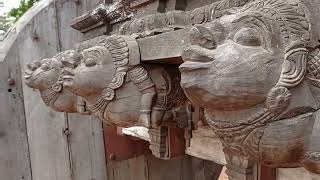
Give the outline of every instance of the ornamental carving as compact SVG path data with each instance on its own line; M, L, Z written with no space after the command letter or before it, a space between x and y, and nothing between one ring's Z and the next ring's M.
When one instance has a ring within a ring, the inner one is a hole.
M205 109L204 115L206 122L220 139L223 145L226 157L229 179L234 180L248 179L253 178L252 171L254 161L273 167L304 167L311 172L320 174L319 154L320 150L320 120L318 116L320 100L320 55L319 30L320 24L317 18L320 14L319 9L314 7L311 0L223 0L189 11L174 11L154 14L132 19L120 25L119 33L109 36L102 36L92 41L84 42L79 50L66 51L51 58L29 64L26 70L26 82L28 86L39 90L44 102L52 108L58 111L90 113L107 123L122 127L141 126L149 128L150 148L157 157L168 159L170 150L168 146L171 127L185 128L186 138L193 127L192 104ZM120 12L129 12L127 4L119 4L109 16L105 15L110 20L122 17ZM99 11L91 13L90 18L99 19L93 25L101 21L100 14L106 12L101 6ZM180 44L172 55L168 44ZM87 28L88 23L82 27L85 18L75 24L81 29ZM141 51L148 52L148 59L144 61ZM115 1L115 5L125 1ZM180 39L188 37L188 42ZM159 57L152 61L152 56ZM183 60L182 65L176 65ZM183 50L176 50L185 46Z
M320 148L318 141L320 137L319 128L320 120L316 117L319 107L319 46L317 30L313 29L316 25L312 18L315 14L309 6L308 2L289 0L257 0L248 3L242 7L234 8L222 17L206 24L193 27L189 33L191 45L185 48L182 54L184 62L179 68L181 72L181 85L191 102L205 108L205 115L208 123L221 140L228 156L238 156L257 161L269 166L278 167L296 167L303 166L308 170L315 173L320 173L320 162L318 156Z
M65 65L66 64L70 66L75 66L79 58L76 51L70 50L58 54L51 58L33 62L26 65L25 75L24 76L26 84L30 87L39 90L42 99L45 104L51 108L56 111L62 112L75 113L89 114L86 108L86 104L84 100L80 97L63 88L63 85L59 78L62 71Z
M180 76L177 66L141 64L138 45L135 39L130 36L112 35L114 36L103 36L84 43L79 47L77 51L73 50L62 52L51 58L29 64L26 69L25 73L26 84L33 88L39 89L42 99L48 106L57 111L61 111L73 113L77 112L91 114L95 116L106 123L122 127L141 126L150 128L149 132L152 137L150 148L155 156L165 159L171 158L168 137L169 139L169 127L187 127L190 113L186 113L187 109L187 105L186 98L180 85ZM162 138L161 142L158 138Z
M144 65L140 64L140 57L138 45L135 39L129 36L112 35L99 41L91 48L85 49L80 52L80 64L71 68L64 68L61 77L63 82L63 86L77 95L84 98L90 111L100 119L108 123L124 127L128 127L138 125L156 128L160 126L165 116L166 112L177 106L182 105L185 98L184 94L179 85L180 79L178 74L177 67L150 65Z

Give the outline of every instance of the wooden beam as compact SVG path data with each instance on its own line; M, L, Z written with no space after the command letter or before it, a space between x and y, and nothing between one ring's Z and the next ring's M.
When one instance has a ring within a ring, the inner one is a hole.
M140 49L141 57L141 61L151 63L163 63L176 64L180 64L183 62L181 58L181 55L184 48L190 44L188 33L190 29L181 29L179 30L178 30L153 36L140 39L137 40Z

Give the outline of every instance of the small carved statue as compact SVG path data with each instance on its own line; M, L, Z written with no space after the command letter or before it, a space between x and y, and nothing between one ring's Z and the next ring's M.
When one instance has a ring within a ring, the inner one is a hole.
M184 94L179 85L180 79L176 68L171 67L151 65L146 66L140 65L140 57L138 45L135 39L130 36L125 36L116 35L107 37L96 43L96 45L90 48L82 50L80 54L81 62L76 68L64 68L62 78L64 87L76 94L84 98L90 111L100 119L108 123L123 127L128 127L138 125L155 128L159 127L164 119L165 113L177 105L184 99Z
M222 141L227 158L229 173L233 168L232 156L238 156L257 161L269 166L278 167L295 167L304 166L307 170L320 174L320 118L318 117L320 84L319 68L320 58L318 37L310 14L316 15L303 2L292 0L256 0L240 8L232 9L232 13L206 24L193 27L190 32L191 45L185 49L182 55L184 62L179 68L182 76L181 85L189 99L194 103L205 108L206 116L208 123ZM231 175L231 179L237 179Z
M84 114L90 114L86 109L85 103L82 98L75 95L69 91L64 89L61 81L59 81L59 77L62 70L63 66L66 62L71 62L68 64L73 64L75 65L78 58L77 56L77 52L72 50L62 52L53 57L49 59L45 59L31 63L27 64L27 67L25 71L25 81L28 86L32 88L40 90L41 97L44 103L51 108L56 111L63 112L74 113L78 112Z

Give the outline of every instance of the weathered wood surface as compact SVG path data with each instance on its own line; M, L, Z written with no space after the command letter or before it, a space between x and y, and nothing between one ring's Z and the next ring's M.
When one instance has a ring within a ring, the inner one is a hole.
M141 56L141 61L149 62L153 62L157 63L161 59L161 63L168 62L166 63L178 64L182 63L181 54L185 46L189 45L190 43L189 36L187 36L189 29L180 29L182 30L172 31L174 32L165 33L137 40L139 45ZM149 45L152 44L152 46Z
M320 176L318 175L313 174L309 172L302 168L293 168L289 169L279 168L281 169L277 169L277 180L320 180Z
M46 107L38 95L24 85L24 92L25 112L27 124L31 163L33 174L33 180L49 179L62 179L71 180L71 175L69 159L68 142L66 136L64 136L63 131L68 127L63 113L57 113ZM30 20L27 25L19 34L16 41L12 48L16 48L19 49L18 54L21 65L21 68L24 68L26 63L46 57L50 56L59 51L59 42L57 28L57 18L51 18L56 16L55 5L53 1L45 9L41 11Z
M0 62L0 179L7 180L32 180L31 173L29 154L27 134L26 125L24 114L24 108L22 98L21 79L20 77L19 62L17 58L10 61L6 61ZM16 51L14 50L7 54L12 57L16 55ZM14 84L8 84L8 79L11 78L14 82Z
M68 129L71 135L68 137L69 145L69 152L71 157L70 161L73 178L77 180L83 179L84 180L89 179L102 180L106 180L106 169L104 152L103 135L102 123L98 120L90 116L86 116L75 114L67 114ZM59 40L59 51L67 50L74 48L77 43L83 39L83 35L70 27L70 22L76 17L87 11L94 9L98 4L103 2L103 0L89 1L82 0L81 2L76 3L72 1L63 0L65 1L55 3L56 8L58 27L57 25Z
M33 180L54 180L58 179L69 180L86 180L90 179L101 180L107 179L106 174L106 170L101 122L85 116L67 115L68 114L54 112L45 106L38 94L21 84L21 74L19 74L17 83L24 86L23 91L24 96L18 96L23 98L25 105L25 116L28 132L28 139L20 140L10 140L21 146L29 141L30 153L30 158L32 170ZM7 62L13 62L18 61L21 65L16 65L17 71L23 70L26 63L48 57L50 57L62 50L69 49L82 39L82 35L69 27L69 22L74 18L96 5L99 1L73 1L61 0L57 1L49 0L47 1L42 1L34 6L25 16L20 19L16 26L1 45L1 53L2 61ZM21 170L30 168L30 162L22 160L18 152L24 152L29 156L27 149L21 147L11 153L21 159L12 162L11 170L7 170L8 177L3 179L12 179L20 174L25 173L24 178L32 180L29 174ZM14 167L14 162L19 162L20 166L27 164L25 168ZM22 125L18 128L11 127L22 132L27 130ZM17 123L20 121L14 119L7 119ZM1 151L9 157L8 152ZM8 109L1 109L9 113ZM13 176L12 172L19 172ZM2 126L9 130L9 127ZM11 148L11 146L2 146ZM8 176L10 172L12 176Z
M108 164L108 180L218 180L222 167L222 166L209 161L207 161L189 156L181 157L170 160L163 160L155 158L151 154L146 156L141 156L125 161L110 161ZM219 180L226 180L225 178L221 177Z
M221 143L212 130L208 128L200 128L198 129L193 131L193 137L191 138L190 147L187 147L186 152L186 154L196 157L212 161L218 164L225 165L226 163L225 157L223 152L223 148Z

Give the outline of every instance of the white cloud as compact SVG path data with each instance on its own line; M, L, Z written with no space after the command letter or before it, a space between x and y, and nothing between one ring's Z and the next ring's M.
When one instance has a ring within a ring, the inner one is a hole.
M0 15L4 15L2 14L6 13L11 9L15 7L18 7L19 5L20 0L0 0L1 1L4 3L4 7L0 7Z

